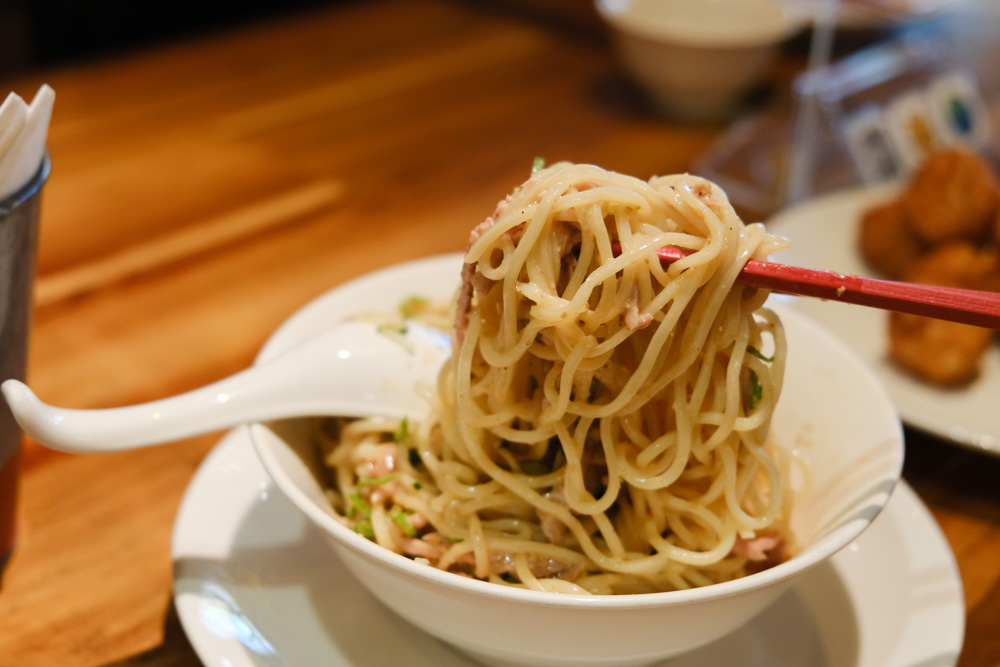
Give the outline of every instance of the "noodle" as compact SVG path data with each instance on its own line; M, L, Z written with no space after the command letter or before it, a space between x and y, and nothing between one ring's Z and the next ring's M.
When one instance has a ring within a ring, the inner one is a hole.
M767 433L782 383L786 344L779 319L762 307L768 292L736 284L737 274L749 258L764 258L784 244L757 224L743 225L717 185L687 175L656 177L647 182L586 165L560 164L539 171L498 205L496 212L473 231L465 257L463 283L454 302L454 353L427 396L434 416L418 424L385 420L331 420L322 425L334 505L346 522L384 546L441 568L495 582L557 592L609 594L672 590L726 581L779 562L787 542L788 496L781 487L786 463ZM687 249L691 253L665 268L655 253L664 244Z

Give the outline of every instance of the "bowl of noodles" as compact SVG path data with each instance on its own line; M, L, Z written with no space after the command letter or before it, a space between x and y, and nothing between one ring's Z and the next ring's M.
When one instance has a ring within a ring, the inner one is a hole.
M758 225L743 225L717 185L686 175L641 180L586 165L561 164L538 170L471 233L466 252L420 260L378 271L332 290L296 314L277 331L259 355L264 360L350 318L380 317L387 336L416 320L449 332L454 349L438 375L413 389L426 398L427 411L401 419L297 419L249 426L255 448L277 487L321 530L344 563L377 599L413 624L485 664L642 665L692 650L739 628L795 584L798 576L832 556L861 534L885 505L900 475L903 453L900 420L872 372L831 334L759 291L735 281L746 258L762 259L785 244ZM655 252L665 244L689 250L687 257L664 267Z

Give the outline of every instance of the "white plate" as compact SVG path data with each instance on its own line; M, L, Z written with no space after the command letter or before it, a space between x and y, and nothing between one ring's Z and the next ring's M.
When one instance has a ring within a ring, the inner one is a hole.
M471 665L468 659L391 614L351 578L322 537L272 484L254 454L245 427L230 432L204 461L185 495L175 525L172 549L175 577L175 602L182 624L201 660L209 667L310 666L442 665L446 667ZM946 666L956 664L964 634L964 602L954 557L930 514L906 483L901 483L871 528L843 551L805 575L802 582L749 624L720 641L669 662L670 667L708 665L842 667Z
M906 423L937 436L1000 456L1000 412L997 408L1000 397L1000 345L992 345L983 359L979 377L969 385L956 389L946 389L919 381L899 370L888 358L887 313L880 310L807 298L789 298L794 307L820 322L852 347L858 355L872 366L889 393ZM847 274L873 275L857 251L857 235L860 216L873 203L889 199L894 191L888 188L854 189L820 197L780 212L767 223L769 231L789 237L792 248L773 257L774 261L818 269L832 270Z

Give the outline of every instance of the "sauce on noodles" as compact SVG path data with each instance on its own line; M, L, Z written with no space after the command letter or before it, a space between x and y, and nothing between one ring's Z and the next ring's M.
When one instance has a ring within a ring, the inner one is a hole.
M748 258L763 259L785 244L758 224L743 225L717 185L685 174L644 181L591 166L562 163L538 171L504 200L470 236L460 287L447 316L424 303L408 305L406 316L453 323L454 351L433 387L424 388L434 416L419 423L381 419L325 421L320 431L331 476L331 500L345 522L383 546L442 569L503 584L557 592L613 594L674 590L726 581L780 562L787 547L788 494L782 490L788 461L768 437L770 419L782 385L785 343L781 322L763 306L768 292L735 284L737 274ZM655 252L666 244L693 251L664 269Z

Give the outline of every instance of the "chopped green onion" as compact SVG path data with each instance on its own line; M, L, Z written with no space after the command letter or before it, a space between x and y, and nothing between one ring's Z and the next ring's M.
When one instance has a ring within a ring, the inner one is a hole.
M754 356L764 361L769 363L774 360L774 356L768 357L762 354L759 350L752 346L748 346L747 351Z
M532 165L531 172L532 175L545 168L545 159L539 156L534 158Z
M413 318L426 310L430 302L427 298L415 295L409 297L402 302L400 306L400 312L405 319Z
M360 476L358 479L358 486L362 487L367 486L378 486L386 483L394 479L398 474L394 472L378 477L372 477Z
M355 523L353 527L354 531L368 539L375 539L375 535L374 530L370 521L366 519Z
M394 508L390 513L390 516L393 520L403 531L406 536L411 538L416 536L416 531L412 525L408 522L407 517L408 515L398 508Z
M419 481L415 481L412 485L413 489L418 490L422 489L422 485Z
M759 381L759 378L756 372L751 370L750 373L749 401L749 407L751 410L755 409L760 400L762 400L763 392L763 388Z
M357 493L353 493L346 496L349 503L348 512L348 518L353 518L356 512L360 512L364 517L370 517L371 513L371 508Z
M404 325L382 324L377 326L377 331L384 335L405 335L407 331L407 327Z
M598 391L600 387L600 384L596 377L593 377L591 383L587 400L588 403L593 403L597 395Z
M408 352L413 352L413 345L405 336L408 330L406 326L382 324L377 327L377 332L391 339Z
M408 417L404 417L401 421L398 430L393 435L393 441L397 443L401 443L409 440L410 438Z

